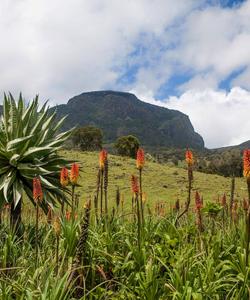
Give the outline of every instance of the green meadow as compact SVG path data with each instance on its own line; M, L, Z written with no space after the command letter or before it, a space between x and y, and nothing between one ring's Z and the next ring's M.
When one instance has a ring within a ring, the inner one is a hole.
M171 208L178 197L183 205L187 197L187 170L183 168L175 167L146 160L145 166L143 170L143 190L146 194L146 198L149 205L153 208L157 201L166 203L166 208ZM130 206L132 197L130 178L132 174L138 175L138 171L136 168L136 161L130 158L113 155L108 155L109 161L109 203L110 207L115 206L116 190L118 186L124 201L125 208ZM81 167L79 182L80 187L76 188L80 195L80 203L84 203L88 197L93 198L96 192L96 179L99 166L99 152L84 152L63 150L59 153L67 159L78 161ZM221 176L212 174L207 174L194 171L194 178L192 198L194 204L194 194L196 190L203 196L204 200L215 201L225 193L229 199L231 188L231 178ZM236 178L235 193L235 199L241 201L243 197L247 197L247 187L243 178Z

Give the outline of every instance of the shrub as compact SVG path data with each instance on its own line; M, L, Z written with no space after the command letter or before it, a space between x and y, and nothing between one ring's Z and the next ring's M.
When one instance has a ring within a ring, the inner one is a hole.
M90 151L99 150L102 148L103 138L103 134L101 130L100 129L93 126L84 126L86 127L77 128L74 132L72 136L72 138L73 146L79 148L83 151Z
M140 143L138 139L134 136L133 135L129 135L127 136L123 136L118 138L114 146L118 154L123 156L127 156L133 158L137 157L136 156L137 151L140 145Z

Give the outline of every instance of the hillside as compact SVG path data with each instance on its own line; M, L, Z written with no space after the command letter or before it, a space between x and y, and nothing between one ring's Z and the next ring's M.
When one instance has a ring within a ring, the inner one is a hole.
M148 203L153 206L156 201L165 201L168 208L173 205L178 196L183 204L186 199L186 185L187 171L181 168L173 167L153 162L147 162L143 174L143 184L147 197ZM135 160L119 156L109 155L109 191L111 206L115 204L115 195L116 187L118 186L124 198L126 205L130 205L131 201L130 181L130 175L138 172L135 167ZM80 181L81 187L77 189L80 193L82 202L89 196L94 196L96 185L96 176L98 168L98 161L99 157L97 152L90 152L62 151L61 154L65 157L79 161L81 165L81 177ZM215 200L225 192L229 200L231 179L216 175L206 174L198 172L194 172L194 190L198 190L204 196L204 200ZM236 178L236 199L240 200L247 195L246 185L243 178Z
M250 140L249 140L247 141L246 141L242 143L237 145L229 146L213 149L211 149L215 151L222 152L228 150L242 150L250 148Z
M118 137L123 135L132 134L136 135L144 145L172 147L184 148L188 146L194 148L200 149L204 148L204 142L201 136L195 132L188 116L178 111L168 109L149 104L139 100L135 95L128 93L109 91L99 91L93 92L83 93L70 99L67 104L59 105L56 107L58 118L65 115L69 116L64 125L64 129L68 129L75 126L93 125L103 129L105 142L112 143Z

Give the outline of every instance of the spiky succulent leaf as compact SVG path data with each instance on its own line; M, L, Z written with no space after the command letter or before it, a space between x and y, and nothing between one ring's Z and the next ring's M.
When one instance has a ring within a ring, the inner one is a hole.
M0 206L7 202L14 202L15 206L21 199L24 192L33 204L32 181L35 176L40 177L44 194L44 198L41 206L46 211L48 202L54 206L61 203L66 200L64 194L60 188L59 174L62 167L69 166L71 162L61 157L57 153L71 133L73 129L67 132L57 133L66 117L64 117L55 124L56 113L50 113L46 102L39 111L38 96L27 105L26 105L21 93L17 102L10 93L9 95L4 95L3 108L3 114L0 123Z

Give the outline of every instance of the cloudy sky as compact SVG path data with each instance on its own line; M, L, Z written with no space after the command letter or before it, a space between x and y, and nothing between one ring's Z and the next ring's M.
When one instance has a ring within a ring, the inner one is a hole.
M71 97L85 91L109 89L134 92L141 100L180 110L189 115L196 131L204 137L205 143L208 148L236 144L250 139L250 1L220 0L98 0L0 0L0 34L1 38L0 57L0 92L9 91L16 95L21 90L27 99L38 93L42 100L50 99L51 105L66 102Z

